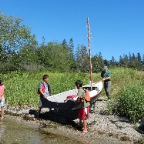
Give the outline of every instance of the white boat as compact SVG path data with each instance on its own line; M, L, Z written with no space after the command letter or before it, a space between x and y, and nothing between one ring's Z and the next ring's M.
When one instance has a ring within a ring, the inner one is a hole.
M46 99L42 99L42 101L43 107L50 108L52 108L62 110L70 110L74 108L75 106L75 102L77 99L77 94L78 90L77 89L73 89L68 91L67 91L54 95L50 96ZM97 99L101 92L103 87L103 84L101 80L100 82L94 83L93 83L91 88L91 85L86 85L82 88L88 89L86 90L89 90L91 99L91 102L95 101Z

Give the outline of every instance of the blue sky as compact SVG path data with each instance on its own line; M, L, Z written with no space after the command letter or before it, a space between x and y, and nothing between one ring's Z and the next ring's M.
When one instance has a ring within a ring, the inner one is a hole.
M78 44L83 44L87 46L87 37L86 18L88 17L90 18L92 38L91 43L92 54L95 54L101 52L105 59L110 59L113 55L117 60L120 55L139 52L144 55L144 0L0 0L0 8L4 14L23 18L23 23L30 27L33 34L36 34L37 39L41 44L43 35L47 42L52 41L56 41L61 42L64 38L68 41L72 36L75 46L75 50Z

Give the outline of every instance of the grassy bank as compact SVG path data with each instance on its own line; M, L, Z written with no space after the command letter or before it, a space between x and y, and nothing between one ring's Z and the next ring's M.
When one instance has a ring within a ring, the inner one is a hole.
M38 105L39 99L39 95L37 94L38 84L42 81L42 77L44 74L48 74L49 76L49 82L51 86L52 92L52 94L56 94L67 90L75 88L75 86L74 82L79 79L81 79L85 85L86 84L89 83L89 74L79 73L51 73L47 72L31 73L20 73L14 72L14 73L2 75L0 75L4 80L5 85L6 87L6 91L5 96L6 94L7 103L10 105L22 105L22 106L26 105L30 106L31 105ZM96 74L95 76L94 74L94 81L96 81L99 79Z
M49 77L49 82L51 85L53 95L54 94L62 92L67 90L72 89L75 87L74 83L77 79L81 79L84 83L85 84L89 83L89 74L79 73L51 73L44 71L46 72L30 73L24 73L16 72L8 74L2 75L0 75L5 81L6 91L6 98L9 105L18 105L22 106L26 105L30 106L34 105L38 105L39 100L39 96L37 95L37 91L38 85L41 81L41 77L45 74L49 74L50 78ZM134 121L139 119L143 117L144 105L144 81L143 83L144 77L144 72L141 72L129 69L119 68L115 68L117 69L111 69L112 73L112 87L111 91L112 97L114 101L111 108L115 110L118 114L123 115L130 117ZM93 81L98 81L102 78L100 78L100 74L93 74ZM103 91L102 95L106 94Z
M129 69L116 69L114 70L113 71L113 82L112 91L112 95L114 99L111 104L110 106L111 110L121 116L125 116L134 122L138 121L140 119L144 118L144 79L144 72L137 71Z

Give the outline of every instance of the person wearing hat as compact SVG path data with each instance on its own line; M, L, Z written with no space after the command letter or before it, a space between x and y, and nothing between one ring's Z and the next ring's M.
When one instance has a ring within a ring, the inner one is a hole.
M104 83L104 87L106 94L106 95L108 98L109 100L111 98L110 95L111 81L111 72L109 71L107 66L104 66L104 69L101 74L102 79Z

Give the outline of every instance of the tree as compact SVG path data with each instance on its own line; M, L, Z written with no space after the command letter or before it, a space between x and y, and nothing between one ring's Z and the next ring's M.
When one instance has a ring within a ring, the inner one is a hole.
M130 52L129 55L129 62L132 61L132 56Z
M135 54L133 52L131 60L134 61L136 61L137 60Z
M2 45L0 45L0 61L2 62L6 62L7 56L7 55L3 49L2 50Z
M109 61L105 59L104 61L104 65L108 66L109 65Z
M142 61L141 54L139 53L137 53L137 60L140 64Z
M33 45L33 41L34 43L36 42L35 38L31 33L30 29L24 25L21 24L22 20L19 18L10 17L3 15L5 14L0 13L0 45L1 45L3 50L4 50L8 53L15 51L16 51L16 52L20 50L20 48L26 45Z
M108 62L109 61L104 61L101 53L98 54L93 56L92 59L93 68L93 72L99 72L103 70L104 65L108 65ZM103 63L106 62L107 62L107 63Z
M73 62L74 58L74 45L72 37L69 42L68 49L68 53L71 61L72 60Z
M120 64L118 65L123 66L124 62L123 63L123 58L120 54L119 63Z
M110 61L110 66L115 67L116 65L116 61L114 57L113 55Z
M15 65L16 63L20 63L20 61L25 61L26 59L26 55L22 58L18 57L20 52L24 50L21 50L27 47L34 47L32 48L36 49L37 44L35 36L31 34L31 32L29 28L22 24L21 25L22 21L20 18L9 17L5 15L0 12L0 48L1 62L5 62L7 64L16 66ZM16 68L17 69L19 69L18 64ZM29 52L28 55L30 54ZM31 54L33 54L32 52ZM20 60L21 59L23 60ZM3 64L4 66L4 63Z
M62 42L62 45L66 47L67 46L67 42L65 38Z
M90 68L88 67L90 67L89 60L89 56L87 51L86 46L82 45L79 45L76 52L76 64L77 70L84 72L88 72Z
M134 53L133 53L131 57L131 61L129 61L129 68L138 69L139 65L139 63L137 59L137 58Z
M124 67L128 67L129 59L127 55L124 55L123 58L123 65Z
M74 43L72 37L69 41L68 50L69 59L71 66L70 66L72 70L76 70L75 60L74 55Z

